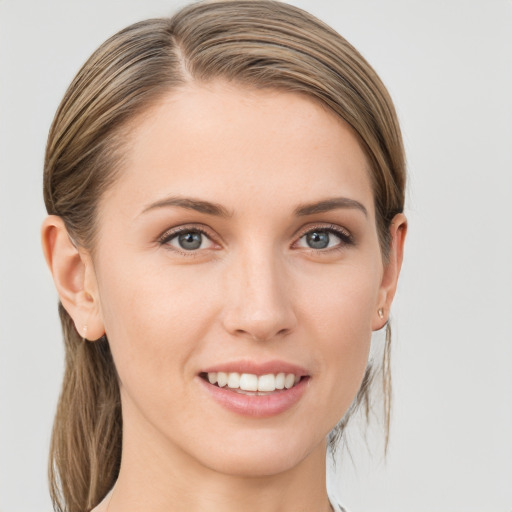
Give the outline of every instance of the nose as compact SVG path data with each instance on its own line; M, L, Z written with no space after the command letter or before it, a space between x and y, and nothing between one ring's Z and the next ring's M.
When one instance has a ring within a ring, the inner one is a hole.
M256 248L241 255L229 270L229 274L226 280L226 293L223 317L224 327L231 335L263 341L285 336L294 330L297 324L297 317L294 309L292 284L285 271L285 264L269 250L265 251Z

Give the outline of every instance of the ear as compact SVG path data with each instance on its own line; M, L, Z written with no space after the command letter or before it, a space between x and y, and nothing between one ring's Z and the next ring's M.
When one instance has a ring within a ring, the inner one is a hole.
M44 221L42 227L42 245L45 258L54 280L61 303L74 321L77 332L84 338L90 340L96 340L102 337L105 331L101 313L97 284L91 257L87 251L77 247L70 237L62 218L51 214Z
M391 237L388 259L384 266L383 276L380 288L377 306L372 327L373 330L379 330L387 323L391 306L396 290L402 263L404 245L407 229L407 220L404 214L400 213L394 217L389 228Z

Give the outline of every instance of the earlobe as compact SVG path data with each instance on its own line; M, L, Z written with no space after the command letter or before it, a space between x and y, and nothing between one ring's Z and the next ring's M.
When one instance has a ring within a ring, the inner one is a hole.
M387 261L384 266L383 275L379 292L379 297L372 328L378 330L384 327L388 321L389 317L389 313L396 290L403 259L404 244L407 230L407 220L404 214L402 213L395 215L390 226L390 231L391 239Z
M91 340L99 339L105 333L94 272L91 259L87 252L79 249L69 236L67 229L61 217L50 215L44 220L42 228L42 245L45 258L53 278L61 303L73 320L78 333L84 338Z

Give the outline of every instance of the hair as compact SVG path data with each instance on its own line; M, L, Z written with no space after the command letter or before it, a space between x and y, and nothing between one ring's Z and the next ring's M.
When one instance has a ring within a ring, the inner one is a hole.
M110 38L87 60L70 85L58 109L49 133L44 166L44 196L47 212L62 217L72 242L93 252L98 223L97 202L120 173L129 123L173 90L192 82L206 82L219 79L238 85L259 89L267 88L300 93L318 102L351 126L368 159L375 203L376 221L383 260L387 258L390 240L389 229L391 221L404 208L405 160L400 129L390 96L375 72L358 52L333 29L302 10L287 4L268 0L229 0L195 4L185 7L172 17L146 20L127 27ZM106 337L92 343L85 343L65 309L59 304L65 344L65 373L52 434L49 468L51 497L56 511L83 512L97 505L117 480L121 457L122 425L120 395L115 367ZM369 363L360 389L350 409L329 437L332 445L340 438L351 414L362 405L368 418L371 406L370 385L379 372L382 379L386 440L389 430L391 387L389 361L391 337L388 324L383 360L375 367Z

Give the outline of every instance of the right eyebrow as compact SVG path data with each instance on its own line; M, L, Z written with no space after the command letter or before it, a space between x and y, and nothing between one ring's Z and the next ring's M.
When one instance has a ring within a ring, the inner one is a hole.
M171 207L178 207L193 210L198 212L225 218L231 217L233 214L223 206L217 203L191 198L172 196L157 201L146 206L141 213L143 214L149 211L160 208Z

